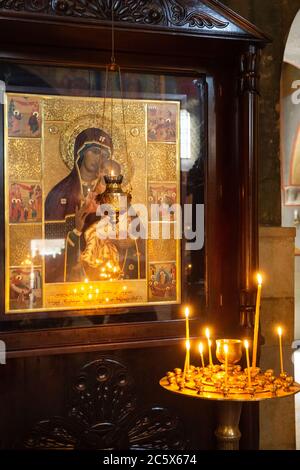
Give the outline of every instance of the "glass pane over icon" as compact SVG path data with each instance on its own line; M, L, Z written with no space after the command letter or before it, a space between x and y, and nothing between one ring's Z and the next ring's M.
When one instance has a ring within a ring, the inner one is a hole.
M106 72L37 66L15 65L4 65L6 72L4 116L5 204L6 273L5 308L6 314L40 313L72 311L105 315L109 312L117 318L140 320L176 318L180 304L193 295L204 296L204 210L195 210L197 204L204 207L203 104L200 99L198 78L152 74L124 73L124 96L116 90L113 97L104 97L103 86ZM108 192L107 178L116 179L121 176L121 180L112 192L125 198L125 207L118 214L117 221L106 226L100 223L110 215L99 212L99 202ZM102 236L104 231L115 230L116 238ZM127 237L119 237L121 231L127 231Z

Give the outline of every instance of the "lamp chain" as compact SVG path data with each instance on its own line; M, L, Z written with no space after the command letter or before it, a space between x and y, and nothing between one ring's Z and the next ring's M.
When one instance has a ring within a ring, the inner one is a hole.
M115 64L115 36L114 19L114 1L112 1L112 12L111 16L112 20L112 31L111 29L112 37L112 48L111 59L111 63L112 65Z
M105 87L103 108L102 115L102 126L103 128L105 118L107 97L108 93L108 87L110 86L111 105L110 120L110 128L111 138L113 141L113 107L114 95L113 76L108 77L111 71L112 75L116 71L118 75L119 86L121 98L122 116L123 125L125 142L126 160L128 166L128 146L126 130L126 126L124 105L123 86L120 66L116 64L115 53L115 32L114 9L114 1L112 1L111 22L112 26L111 31L111 63L106 66L105 77Z
M127 164L128 166L128 146L126 128L125 113L124 108L124 104L123 87L121 73L120 67L118 67L119 79L121 97L122 115L124 131L125 143L126 156Z

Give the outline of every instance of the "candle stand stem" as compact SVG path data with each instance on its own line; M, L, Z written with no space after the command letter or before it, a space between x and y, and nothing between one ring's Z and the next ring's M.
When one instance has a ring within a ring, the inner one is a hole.
M242 402L235 402L230 401L226 402L222 402L218 403L218 426L215 432L215 435L217 439L217 450L239 450L239 442L241 437L241 433L239 429L239 425L242 407Z

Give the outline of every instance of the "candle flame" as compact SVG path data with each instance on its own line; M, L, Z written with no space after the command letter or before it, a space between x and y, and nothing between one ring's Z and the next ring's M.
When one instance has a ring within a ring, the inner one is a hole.
M188 318L190 313L189 309L187 306L185 309L185 314L186 318Z
M86 283L90 282L89 281L88 278L85 278L84 281Z
M257 281L259 286L263 285L262 284L262 276L259 272L257 275Z
M245 348L248 349L249 348L249 344L248 340L245 340L244 343Z
M190 342L188 339L186 342L186 348L189 352L191 346L190 343Z
M111 176L114 177L115 176L114 171L115 170L111 170Z
M224 351L227 356L229 349L228 344L225 344L224 347Z
M206 328L205 333L207 339L211 338L210 337L210 333L209 328Z
M278 327L277 332L278 330L278 335L281 336L282 336L283 332L282 328L280 327Z
M199 351L202 356L203 353L203 344L201 341L199 344Z

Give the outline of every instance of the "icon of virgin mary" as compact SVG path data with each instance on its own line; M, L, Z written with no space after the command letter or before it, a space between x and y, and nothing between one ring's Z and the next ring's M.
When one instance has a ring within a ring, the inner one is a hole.
M87 278L92 281L106 280L101 277L101 266L114 266L115 278L126 279L135 279L145 277L144 256L144 244L142 240L134 241L129 238L125 240L100 240L97 236L96 226L100 219L96 214L97 208L97 198L106 188L104 177L113 171L116 176L121 173L120 165L112 159L113 151L113 145L111 137L101 129L95 128L88 128L80 133L76 138L74 146L74 166L70 174L57 184L48 194L45 204L45 231L46 239L65 239L65 249L61 254L54 257L46 256L46 283L71 282L80 282Z

